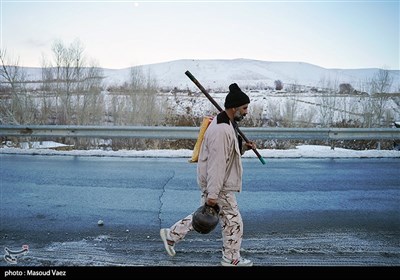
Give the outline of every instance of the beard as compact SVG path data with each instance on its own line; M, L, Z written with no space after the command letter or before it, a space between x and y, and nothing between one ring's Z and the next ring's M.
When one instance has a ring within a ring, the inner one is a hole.
M241 115L239 111L236 111L234 115L234 120L238 122L242 120L244 120L242 119L246 116L245 115Z

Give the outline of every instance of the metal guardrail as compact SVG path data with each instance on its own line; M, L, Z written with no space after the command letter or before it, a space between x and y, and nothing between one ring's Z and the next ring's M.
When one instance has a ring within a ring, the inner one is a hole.
M0 137L82 137L107 138L135 138L180 139L197 139L199 127L134 126L89 126L55 125L0 125ZM320 140L394 140L400 139L400 129L392 128L278 128L262 127L252 128L241 127L242 132L250 139L255 140L277 139Z

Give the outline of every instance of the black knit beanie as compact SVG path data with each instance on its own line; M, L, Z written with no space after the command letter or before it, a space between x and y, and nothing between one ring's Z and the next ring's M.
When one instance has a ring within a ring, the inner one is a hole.
M229 86L229 92L225 100L225 105L224 103L225 108L234 108L242 106L242 105L250 103L250 100L248 96L243 92L242 91L236 83L234 83Z

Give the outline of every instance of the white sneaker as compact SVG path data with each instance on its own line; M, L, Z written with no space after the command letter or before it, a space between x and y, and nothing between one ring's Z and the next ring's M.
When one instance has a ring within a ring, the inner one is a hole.
M175 256L176 252L175 253L174 246L175 242L168 239L170 230L166 228L162 228L164 229L160 229L160 234L161 238L163 241L165 248L167 252L171 257Z
M230 260L224 256L222 258L221 265L224 266L253 266L253 262L252 261L241 257L238 259Z

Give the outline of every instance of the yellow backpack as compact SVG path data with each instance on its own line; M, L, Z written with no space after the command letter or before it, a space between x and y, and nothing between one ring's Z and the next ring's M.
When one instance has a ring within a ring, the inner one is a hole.
M202 122L196 143L194 147L192 156L191 160L189 160L190 163L194 163L198 161L199 154L201 145L206 131L213 118L211 117L204 117Z

